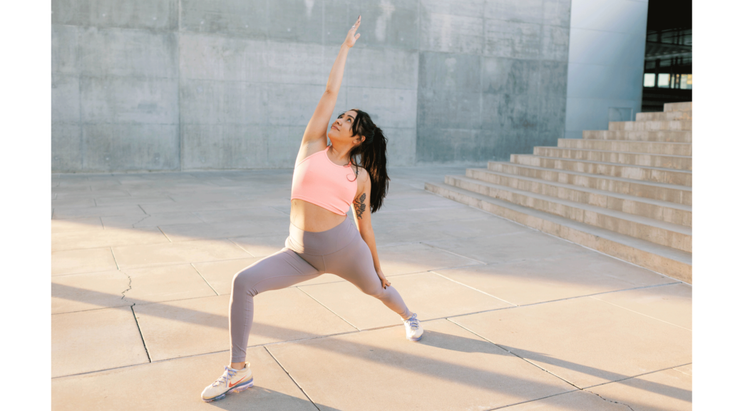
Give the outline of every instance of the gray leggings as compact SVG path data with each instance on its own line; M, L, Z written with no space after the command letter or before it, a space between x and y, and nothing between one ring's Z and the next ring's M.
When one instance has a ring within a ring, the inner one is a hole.
M231 343L231 363L245 362L247 344L253 320L253 297L264 291L280 289L314 278L326 272L334 274L352 283L362 291L379 299L389 308L406 320L411 314L398 292L391 285L384 290L374 267L371 251L360 235L351 219L347 218L344 222L329 230L321 232L308 232L291 225L285 248L253 264L236 274L233 278L229 312L229 327Z

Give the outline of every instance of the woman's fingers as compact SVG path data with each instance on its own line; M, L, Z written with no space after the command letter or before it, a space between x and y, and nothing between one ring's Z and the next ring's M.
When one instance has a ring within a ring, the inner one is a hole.
M348 32L345 42L349 47L352 47L360 36L360 34L359 33L355 34L357 30L359 27L361 20L361 15L358 19Z

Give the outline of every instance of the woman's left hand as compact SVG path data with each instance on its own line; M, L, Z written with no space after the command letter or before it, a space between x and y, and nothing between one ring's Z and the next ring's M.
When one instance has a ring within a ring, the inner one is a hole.
M359 27L361 20L361 16L359 16L357 21L356 22L348 32L347 36L345 40L344 44L351 48L355 45L355 43L360 36L360 34L356 32Z
M386 278L384 274L381 269L377 269L376 272L378 275L380 279L384 289L391 285L391 284Z

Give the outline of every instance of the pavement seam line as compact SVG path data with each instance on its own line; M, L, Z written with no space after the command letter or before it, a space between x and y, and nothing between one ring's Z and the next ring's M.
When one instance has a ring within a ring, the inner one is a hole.
M588 298L599 295L630 291L642 289L651 288L680 283L679 281L678 283L657 284L645 286L641 286L632 288L602 292L591 294L568 297L553 300L543 301L520 305L485 310L469 313L455 314L447 317L453 318L461 317L465 316L509 309L514 309L526 307L530 307L539 305L584 298ZM442 318L447 318L445 317L439 317Z
M553 394L543 397L532 399L525 401L515 403L497 407L495 408L490 408L489 411L505 409L516 406L533 402L539 401L557 396L564 395L580 391L579 389L569 391L560 393Z
M308 293L299 287L297 286L295 287L318 303L331 312L336 316L354 328L358 331L363 331L358 327L357 327L335 312L324 304Z
M590 386L586 386L585 389L591 389L609 384L621 382L661 372L671 370L676 370L677 367L681 367L693 364L690 362L683 364L667 367L662 369L654 370L630 376L627 376L623 378L611 381L607 381L602 383L596 384Z
M162 227L157 226L158 230L162 233L169 242L170 243L174 243L171 240L161 228Z
M250 255L252 256L247 258L257 257L252 253L242 246L229 237L225 238L225 239L231 242L235 246L239 248ZM264 257L260 257L258 258L262 258Z
M486 292L473 287L463 283L450 278L434 270L427 271L430 272L450 281L483 294L491 297L503 302L511 305L514 307L520 306L517 304L515 304L495 296Z
M422 244L432 248L438 249L439 250L459 257L464 258L483 264L488 264L480 260L463 255L454 252L425 242L419 242L419 244Z
M217 296L221 296L220 295L215 289L200 272L194 265L195 264L191 262L190 264L192 267L198 274L206 283L216 294Z
M149 362L150 363L152 362L151 359L141 328L140 328L138 320L136 314L134 310L134 304L135 306L134 302L130 307L131 310L142 342L143 344L144 349Z
M109 247L111 253L117 269L118 271L122 271L121 270L116 258L112 247Z
M138 228L134 226L140 223L146 219L150 217L151 217L151 215L147 215L138 221L132 224L132 228Z
M280 362L273 354L268 348L267 346L262 346L266 351L276 362L287 375L291 380L300 390L318 411L321 411L314 401L310 397L289 372Z
M624 378L618 380L608 381L604 383L582 388L575 384L544 368L530 360L519 355L507 349L472 330L467 327L455 322L449 318L445 319L486 341L496 346L510 354L522 360L555 377L576 388L577 390L586 392L597 396L605 401L625 406L634 411L630 405L616 401L607 399L589 390L591 388L636 378L641 376L663 371L691 364L691 363L671 367L661 370L657 370ZM541 398L532 400L527 402L532 402L551 397L551 396ZM566 393L556 394L557 395L561 395Z
M559 376L535 363L528 359L523 357L487 338L474 331L463 325L453 321L449 318L445 319L449 321L465 330L490 343L503 350L509 354L524 361L529 364L543 371L574 387L579 390L583 390L580 387L564 378Z
M671 323L667 321L642 313L617 304L599 299L594 296L589 297L593 299L625 310L660 322L680 328L691 332L692 330L676 324Z
M690 365L693 363L689 363L680 366L672 367L671 369L678 372L691 377L693 375L686 372L682 371L678 369L677 368L688 365Z

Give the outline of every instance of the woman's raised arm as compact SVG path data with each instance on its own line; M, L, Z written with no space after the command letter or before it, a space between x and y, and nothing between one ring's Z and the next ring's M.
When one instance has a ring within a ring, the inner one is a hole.
M314 113L305 130L302 142L302 149L306 145L315 145L319 146L315 151L323 150L326 145L327 137L327 127L333 112L342 80L347 56L350 48L353 47L360 34L355 34L360 24L361 18L359 17L357 21L348 32L347 36L341 47L338 55L331 70L327 83L326 89L317 106ZM300 154L304 151L309 151L300 149Z

